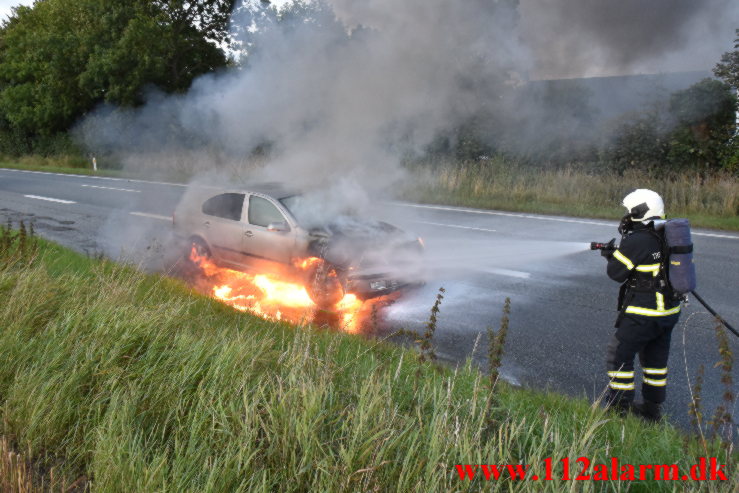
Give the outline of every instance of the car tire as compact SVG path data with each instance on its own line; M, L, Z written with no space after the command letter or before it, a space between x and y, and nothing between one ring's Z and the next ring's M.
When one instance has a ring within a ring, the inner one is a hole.
M212 256L210 250L205 242L201 238L197 237L190 238L190 240L186 249L183 253L185 258L187 262L194 264L198 264L193 258L193 254L203 259L210 260Z
M328 308L332 307L342 300L345 294L345 290L340 278L339 274L336 268L327 262L321 261L311 268L307 274L307 291L312 301L320 308Z

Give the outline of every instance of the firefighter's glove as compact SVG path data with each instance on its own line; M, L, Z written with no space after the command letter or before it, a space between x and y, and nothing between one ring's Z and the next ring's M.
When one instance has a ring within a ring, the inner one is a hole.
M615 251L617 248L615 245L615 238L612 238L601 250L601 256L606 257L604 258L610 259L613 255Z

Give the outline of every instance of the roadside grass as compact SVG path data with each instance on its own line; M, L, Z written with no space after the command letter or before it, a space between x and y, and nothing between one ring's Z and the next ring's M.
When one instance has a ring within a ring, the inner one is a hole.
M532 472L542 475L543 459L551 457L559 477L558 460L569 457L576 476L579 456L587 457L594 463L607 463L616 456L622 464L679 464L682 473L703 456L717 456L735 478L736 459L717 443L701 443L666 424L648 425L632 417L620 419L585 401L550 393L512 388L499 380L495 385L470 362L455 369L420 360L418 351L313 326L291 326L242 313L193 291L179 281L147 274L105 260L91 259L34 237L21 248L19 234L3 232L0 256L0 431L3 441L1 465L34 472L33 485L68 484L95 491L127 492L182 491L477 491L493 487L511 491L730 491L735 485L720 482L666 481L501 481L459 480L456 464L532 464ZM5 458L21 450L24 466Z
M121 177L125 175L119 170L99 169L94 172L90 163L80 163L72 158L46 158L31 156L14 159L0 157L0 168L4 168L31 171L38 171L56 173L112 177Z
M418 163L408 166L413 180L405 194L405 199L421 202L513 211L618 219L624 214L620 202L628 192L637 188L651 188L663 196L669 217L688 217L694 226L731 230L739 230L739 180L731 174L714 173L703 176L695 171L672 176L658 176L632 171L620 175L606 172L589 172L573 169L540 169L518 166L501 158L492 158L486 161L472 162L432 162Z

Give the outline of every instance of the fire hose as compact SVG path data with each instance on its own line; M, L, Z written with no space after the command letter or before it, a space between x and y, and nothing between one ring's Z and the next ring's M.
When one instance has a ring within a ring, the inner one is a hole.
M709 312L729 330L736 336L739 337L739 332L735 329L724 319L704 301L702 297L698 295L698 294L694 289L691 293Z

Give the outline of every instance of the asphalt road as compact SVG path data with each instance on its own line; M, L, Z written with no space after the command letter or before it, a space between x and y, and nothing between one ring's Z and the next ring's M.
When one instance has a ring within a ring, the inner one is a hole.
M606 241L617 235L617 222L410 204L386 204L378 214L399 225L418 232L426 241L430 280L425 287L407 294L381 313L388 332L397 328L422 329L439 287L446 288L435 339L440 357L456 363L470 357L478 364L485 366L485 331L488 326L498 327L505 297L512 299L511 320L503 363L503 376L513 383L595 398L608 385L604 367L605 348L613 330L618 285L605 276L605 262L597 253L586 250L590 241ZM185 189L183 185L110 178L90 177L0 169L0 220L32 220L40 235L80 251L128 258L148 268L157 269L161 250L169 240L172 212ZM694 380L699 365L704 365L706 373L702 397L706 415L719 405L723 389L715 362L719 360L713 319L695 300L686 307L674 332L669 370L668 400L664 408L673 422L685 428L689 427L688 405L690 397L687 381ZM700 294L725 318L738 327L739 234L705 230L693 230ZM730 336L734 354L739 356L739 339ZM734 365L733 382L739 382L739 365Z

